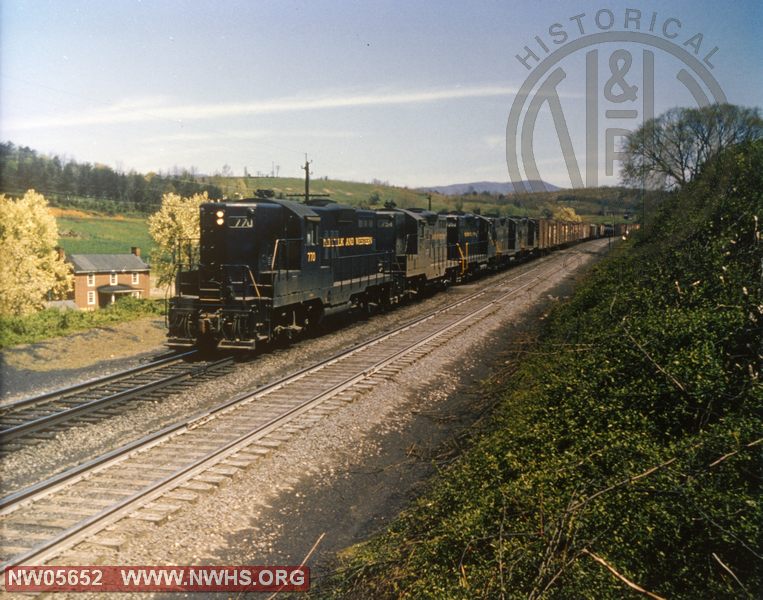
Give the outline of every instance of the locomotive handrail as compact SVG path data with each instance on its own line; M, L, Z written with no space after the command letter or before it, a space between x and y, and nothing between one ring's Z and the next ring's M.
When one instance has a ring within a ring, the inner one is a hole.
M289 243L296 243L300 244L303 242L302 238L279 238L275 240L273 256L271 260L271 271L276 271L280 273L280 271L285 270L287 275L291 269L288 265L289 253ZM279 256L279 251L282 245L286 245L287 259L287 265L284 270L280 265L277 265L277 259ZM293 270L298 270L302 267L301 266Z
M254 289L258 299L262 298L261 297L260 291L253 274L250 269L247 265L246 269L254 287Z
M461 257L460 261L461 263L461 271L462 275L466 271L467 257L464 253L464 252L461 248L460 244L456 244L456 247ZM467 244L467 253L468 251L468 242Z
M242 284L244 284L242 290L242 301L246 303L246 293L245 276L247 273L251 282L252 282L255 293L258 299L262 299L258 284L248 264L226 264L220 264L221 273L223 269L240 269L242 273Z
M271 271L275 271L276 258L278 254L279 242L280 244L281 239L276 239L275 243L274 248L273 256L271 262Z
M381 264L382 268L381 272L378 268L372 269L365 269L366 272L358 276L352 276L348 279L341 278L337 280L341 290L346 284L352 286L356 281L361 284L364 280L367 282L378 282L380 278L393 274L393 268L395 255L394 251L374 251L368 253L340 256L334 256L330 259L335 266L337 263L349 261L351 266L358 263L365 264L369 267ZM350 272L355 274L356 270L351 268Z

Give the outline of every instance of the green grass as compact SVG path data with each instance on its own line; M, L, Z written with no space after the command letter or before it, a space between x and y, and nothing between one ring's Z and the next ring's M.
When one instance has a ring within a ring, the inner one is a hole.
M67 254L96 253L116 254L129 253L132 246L137 246L141 248L143 257L148 257L154 248L154 243L148 232L147 222L145 218L125 217L108 217L97 215L83 217L63 216L57 218L60 239L59 244L63 247Z
M155 300L124 298L101 310L89 311L46 309L34 314L21 317L0 316L0 349L20 344L33 343L46 339L68 335L75 332L101 326L125 322L148 316L162 315L164 308L164 300Z

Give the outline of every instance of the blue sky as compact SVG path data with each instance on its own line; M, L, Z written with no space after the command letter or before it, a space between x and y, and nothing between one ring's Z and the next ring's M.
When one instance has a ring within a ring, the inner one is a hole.
M228 164L235 174L269 172L275 163L283 176L299 176L305 151L311 156L314 175L362 181L385 180L398 185L419 186L483 180L507 181L506 126L512 104L529 72L516 58L527 45L544 58L535 36L555 50L548 28L554 23L562 25L570 41L580 36L575 14L587 34L599 32L594 16L602 8L615 16L613 31L623 29L626 6L641 12L640 30L645 31L654 12L656 37L667 19L671 42L693 52L685 42L700 32L698 60L717 46L710 71L731 102L748 106L763 105L762 2L535 2L358 2L284 1L280 2L190 1L37 1L3 0L0 4L0 139L84 161L103 163L122 170L167 171L177 166L212 174ZM582 51L563 59L565 78L558 90L576 156L585 157L586 54ZM567 188L571 184L551 112L542 106L533 136L533 150L542 179ZM664 52L655 52L655 111L694 101L675 77L682 65ZM607 57L621 46L600 44L599 91L613 75ZM633 71L623 77L628 85L640 78L642 48L627 46L633 58ZM616 184L616 177L606 177L601 137L598 183ZM601 119L601 135L608 125ZM608 12L599 21L606 26Z

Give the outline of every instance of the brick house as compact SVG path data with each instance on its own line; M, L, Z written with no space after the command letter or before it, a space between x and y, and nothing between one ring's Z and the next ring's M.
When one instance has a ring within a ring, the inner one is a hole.
M140 298L148 298L150 291L150 267L140 258L140 249L133 246L131 254L74 254L67 257L72 266L74 275L74 286L73 299L79 309L92 310L104 307L112 303L119 297L128 295Z

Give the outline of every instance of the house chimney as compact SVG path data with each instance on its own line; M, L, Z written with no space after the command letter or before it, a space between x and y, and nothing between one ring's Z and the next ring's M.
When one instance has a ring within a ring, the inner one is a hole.
M59 246L56 246L55 249L57 253L57 256L59 260L64 261L65 259L65 252L63 248Z
M137 257L139 257L141 256L141 252L140 247L131 247L131 253Z

